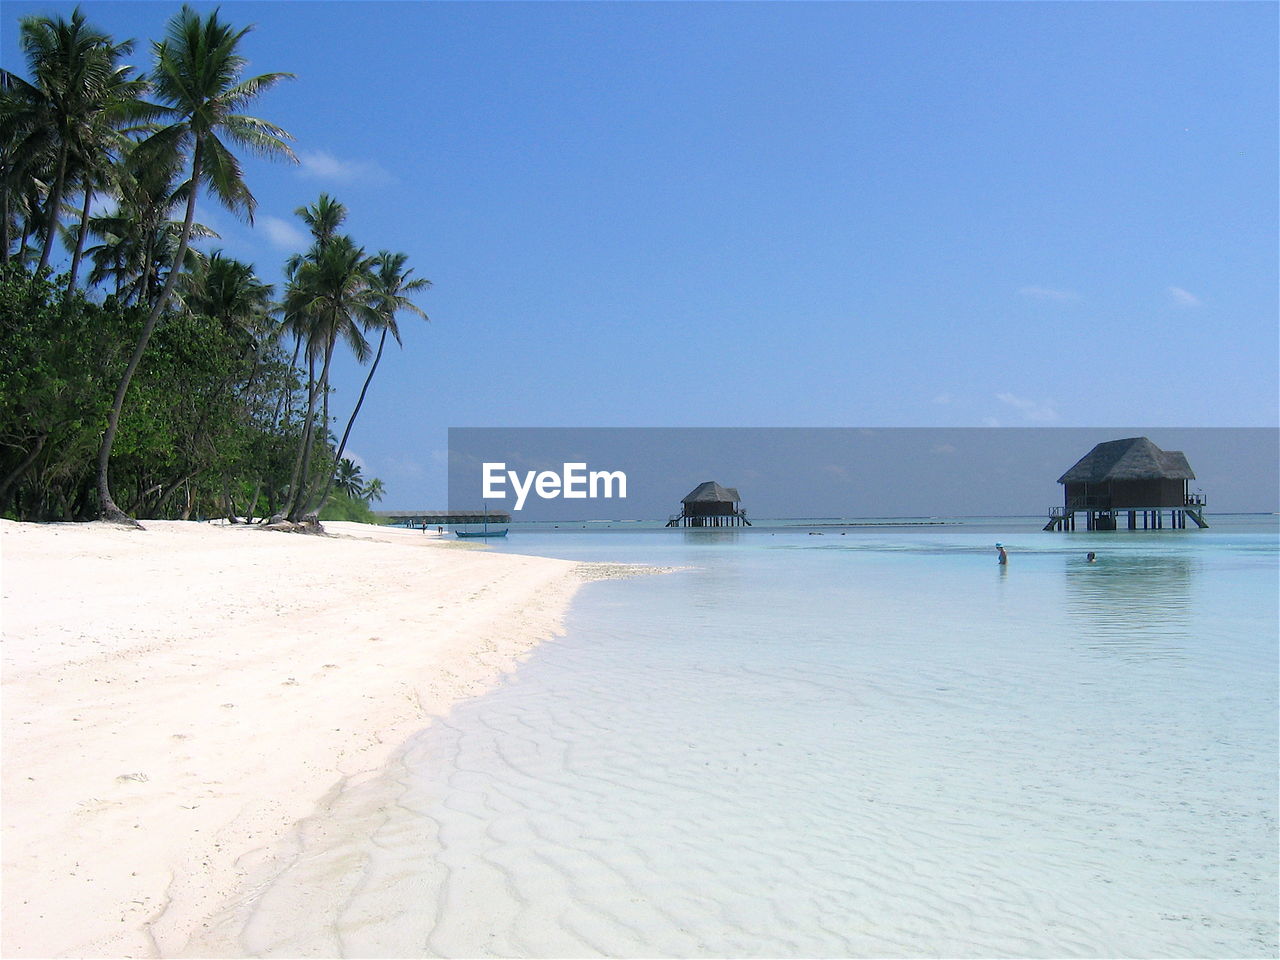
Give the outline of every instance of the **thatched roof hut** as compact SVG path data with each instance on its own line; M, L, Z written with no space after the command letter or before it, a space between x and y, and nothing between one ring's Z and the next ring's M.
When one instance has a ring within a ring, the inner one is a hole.
M1129 511L1130 526L1134 527L1134 511L1152 511L1152 523L1160 525L1159 512L1162 508L1174 510L1172 525L1181 527L1184 513L1191 515L1198 525L1205 526L1202 515L1203 498L1190 495L1188 483L1196 477L1185 455L1179 451L1163 451L1145 436L1099 443L1058 479L1064 487L1064 515L1070 516L1075 511L1088 511L1090 529L1114 529L1115 512Z
M707 481L700 484L681 500L682 504L709 503L737 503L741 499L736 488L730 488L724 487L714 481Z
M1118 481L1140 481L1163 480L1183 481L1196 478L1185 455L1180 451L1163 451L1145 436L1099 443L1057 481L1063 484L1087 483L1100 484Z
M736 488L725 487L714 481L707 481L700 484L681 500L682 512L669 518L667 526L727 526L750 525L745 513L740 506L740 496Z

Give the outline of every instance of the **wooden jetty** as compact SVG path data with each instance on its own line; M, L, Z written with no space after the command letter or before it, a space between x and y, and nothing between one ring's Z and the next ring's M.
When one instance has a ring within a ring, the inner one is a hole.
M740 497L736 488L726 488L713 481L707 481L700 484L683 499L681 512L670 516L666 526L705 527L750 526L745 510L740 507Z
M511 523L511 514L504 512L489 512L424 510L404 512L374 511L374 515L392 524L425 529L435 526L445 526L465 524L479 524L487 521L493 523Z
M1189 481L1196 477L1182 451L1163 451L1145 436L1099 443L1057 481L1064 486L1064 505L1051 510L1045 531L1072 531L1076 529L1076 513L1085 513L1085 530L1117 530L1119 517L1125 517L1128 529L1166 529L1180 529L1186 529L1188 517L1201 529L1209 526L1203 515L1207 503L1202 495L1189 493Z

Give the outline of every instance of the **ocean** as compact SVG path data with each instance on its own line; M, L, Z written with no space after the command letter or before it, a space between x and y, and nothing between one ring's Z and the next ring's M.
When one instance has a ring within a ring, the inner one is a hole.
M580 560L646 563L679 568L665 575L588 583L574 603L564 636L542 645L506 682L421 733L383 778L334 801L330 821L309 824L293 866L264 891L243 941L264 955L595 957L1273 957L1277 955L1278 623L1280 536L1275 516L1212 518L1210 530L1041 533L1039 520L985 518L922 526L798 520L731 530L664 530L625 524L515 527L495 549ZM314 930L278 930L271 920L282 903L314 902ZM995 541L1006 544L1010 563L996 565Z

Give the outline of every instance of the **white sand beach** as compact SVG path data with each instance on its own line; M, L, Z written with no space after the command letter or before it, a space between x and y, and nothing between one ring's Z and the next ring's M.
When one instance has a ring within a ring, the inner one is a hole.
M332 522L325 538L185 522L148 522L144 533L98 524L22 524L0 520L3 603L3 949L5 956L156 956L176 952L240 887L265 850L332 792L375 774L411 734L460 700L487 688L541 640L556 634L570 599L586 574L571 562L496 553L410 531Z

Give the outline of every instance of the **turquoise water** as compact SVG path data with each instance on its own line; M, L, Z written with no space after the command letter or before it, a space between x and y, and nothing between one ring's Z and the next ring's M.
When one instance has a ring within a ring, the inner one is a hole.
M778 528L747 531L599 531L514 533L501 549L576 559L655 563L683 568L670 574L586 585L560 639L543 645L503 686L462 706L414 740L403 767L388 772L379 814L348 830L331 862L345 863L347 894L319 924L344 956L977 956L1274 957L1277 953L1277 529L1272 518L1223 518L1209 531L1043 534L1035 521L978 520L937 529ZM268 905L248 939L259 952L290 953L300 941L270 929ZM280 891L322 882L301 869L276 881ZM996 566L994 540L1007 544L1009 566Z

